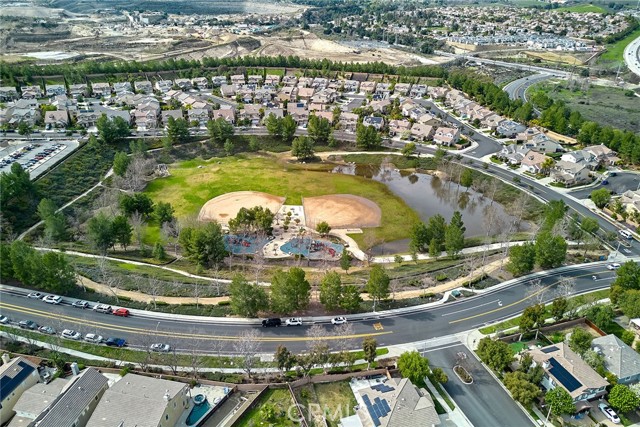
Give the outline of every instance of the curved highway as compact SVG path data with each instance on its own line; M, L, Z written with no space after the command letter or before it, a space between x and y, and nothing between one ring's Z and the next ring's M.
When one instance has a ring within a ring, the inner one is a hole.
M624 60L629 70L636 74L636 75L640 76L640 36L630 43L626 47L623 54Z
M514 100L519 99L523 100L523 102L527 102L526 93L527 89L531 86L542 81L556 77L552 75L545 73L541 73L528 76L511 82L506 85L503 90L508 93L510 99Z
M259 324L240 321L236 323L217 322L215 318L203 318L195 320L188 316L156 317L154 313L135 312L129 317L120 317L72 307L68 302L58 305L49 305L40 300L26 298L26 290L15 291L4 286L0 291L0 312L15 322L26 319L35 321L40 325L50 325L60 332L62 328L71 328L83 333L97 333L105 337L113 336L126 339L132 347L144 347L154 342L164 342L184 352L195 350L210 353L219 345L223 345L223 352L234 352L233 343L241 332L249 327L261 331L262 352L271 354L280 343L297 352L304 351L307 344L306 332L311 323L296 327L262 328ZM483 325L516 315L527 307L540 301L548 302L557 296L556 286L561 277L572 277L576 281L574 295L608 287L615 274L607 270L605 261L582 266L566 267L560 271L544 273L539 278L545 287L544 291L536 295L530 293L532 278L523 278L508 286L486 291L478 296L427 308L417 308L412 312L400 315L382 312L365 319L350 322L353 327L353 335L342 337L333 335L336 327L327 322L322 323L328 330L327 343L333 350L344 345L346 340L346 348L359 349L364 336L373 336L383 346L421 341L468 331Z

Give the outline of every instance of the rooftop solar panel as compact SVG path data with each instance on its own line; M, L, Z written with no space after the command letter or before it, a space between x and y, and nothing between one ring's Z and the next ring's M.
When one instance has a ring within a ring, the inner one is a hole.
M546 354L560 350L555 346L550 346L552 347L549 347L541 349L542 352Z
M0 378L0 400L4 401L3 400L7 397L30 375L35 371L35 368L23 361L18 361L16 365L16 369L21 368L19 372L12 377L6 374Z
M390 411L390 408L388 403L386 399L383 399L382 402L382 406L386 412L387 413L391 412Z
M550 358L549 361L551 368L549 371L570 393L577 389L582 385L576 378L561 365L558 362L555 358Z

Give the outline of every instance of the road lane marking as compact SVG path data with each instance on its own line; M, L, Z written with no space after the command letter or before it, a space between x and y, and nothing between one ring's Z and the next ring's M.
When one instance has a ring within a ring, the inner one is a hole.
M484 316L515 306L544 292L558 284L561 280L558 280L538 291L508 305L503 305L498 308L471 316L455 320L449 322L449 324L452 324L461 322ZM575 276L570 276L575 278L591 276L599 274L607 273L609 270L593 273L589 273L581 275Z
M442 317L451 315L463 312L470 310L476 309L476 308L488 305L498 303L500 306L500 300L495 300L490 302L489 302L464 309L458 310L453 312L449 312L441 315Z
M378 323L374 323L373 325L374 329L380 331L378 330L382 330L384 329L381 323L379 321Z
M0 308L5 308L12 311L67 322L76 322L83 326L88 326L107 330L157 336L180 338L195 338L214 341L237 341L238 336L222 335L209 335L186 332L181 333L175 332L155 331L152 329L147 329L124 326L120 326L73 317L59 313L54 314L36 309L0 302ZM385 335L393 333L392 331L381 332L365 333L340 336L327 336L319 339L323 340L356 339L375 336ZM292 342L314 340L317 338L299 337L273 336L275 337L261 337L257 338L258 341L269 342L277 342L281 341Z

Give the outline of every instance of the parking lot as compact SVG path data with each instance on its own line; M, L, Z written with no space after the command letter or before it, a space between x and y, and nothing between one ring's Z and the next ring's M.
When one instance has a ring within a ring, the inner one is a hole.
M13 163L19 163L29 172L32 179L36 178L73 151L78 148L79 144L77 140L59 140L53 141L39 140L35 140L31 142L25 142L11 143L6 147L0 148L0 172L9 172Z

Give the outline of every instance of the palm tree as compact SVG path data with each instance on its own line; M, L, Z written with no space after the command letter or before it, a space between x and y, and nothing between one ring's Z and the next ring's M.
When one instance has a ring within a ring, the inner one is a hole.
M555 163L555 162L552 158L548 157L542 162L541 167L542 172L544 175L548 175L553 167Z

